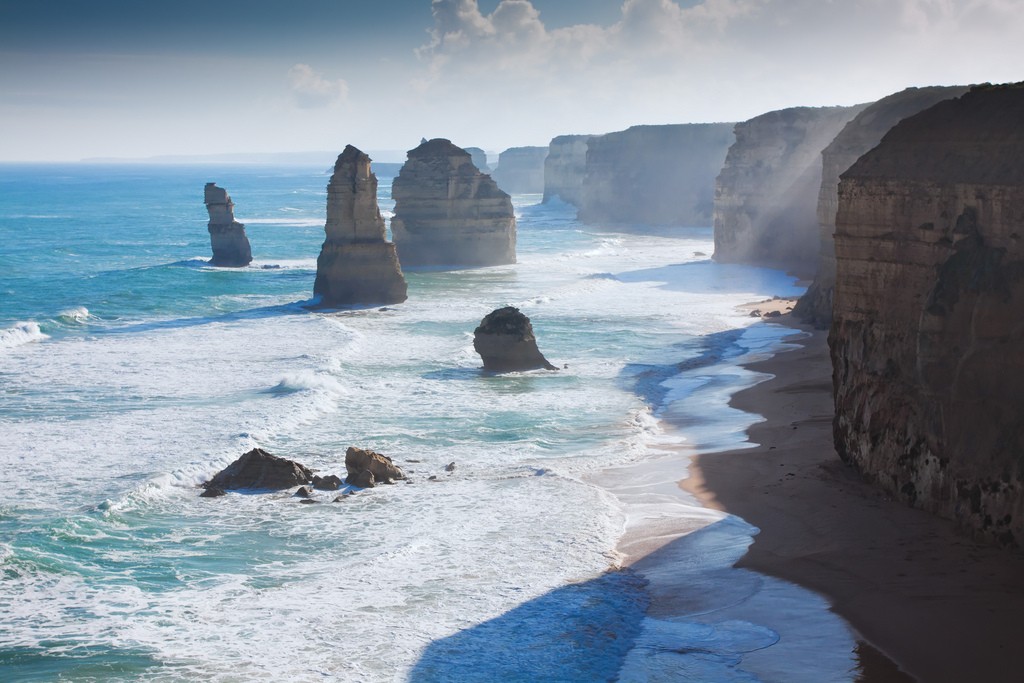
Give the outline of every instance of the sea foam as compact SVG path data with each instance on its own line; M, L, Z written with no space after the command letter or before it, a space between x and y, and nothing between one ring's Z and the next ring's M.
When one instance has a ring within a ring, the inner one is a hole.
M0 349L11 349L26 344L43 340L50 337L42 332L39 325L34 322L17 322L15 326L4 330L0 330Z

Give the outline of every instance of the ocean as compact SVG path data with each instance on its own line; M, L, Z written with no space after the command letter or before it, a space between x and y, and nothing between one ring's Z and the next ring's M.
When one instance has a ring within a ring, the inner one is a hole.
M324 237L327 170L310 166L0 165L0 675L2 681L663 681L854 680L853 637L822 600L800 588L730 568L757 531L741 520L701 509L673 484L686 475L686 453L739 448L756 417L728 407L731 393L762 379L739 364L780 350L791 330L750 318L737 305L803 290L779 271L714 263L711 228L599 229L577 223L572 206L540 203L540 195L517 195L518 264L469 270L406 272L410 299L401 305L337 311L310 310L316 258ZM335 503L336 493L316 492L317 505L300 505L291 491L201 499L199 485L253 446L343 477L345 449L352 445L388 454L409 473L409 482L357 492ZM648 615L647 576L620 568L622 534L666 518L693 526L692 540L675 546L678 570L701 604L692 614L656 619ZM541 351L561 370L495 375L482 373L471 333L486 313L505 304L519 307L532 321ZM202 188L209 181L227 189L251 242L255 262L242 269L212 268ZM386 218L392 209L389 177L380 177L379 202ZM814 630L811 640L787 639L786 628Z

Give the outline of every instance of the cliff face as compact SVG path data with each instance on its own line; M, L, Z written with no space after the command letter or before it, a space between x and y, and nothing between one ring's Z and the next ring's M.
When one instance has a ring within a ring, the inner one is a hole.
M468 153L445 139L433 139L409 152L407 161L391 186L396 209L391 225L393 237L403 264L435 266L485 266L515 263L516 225L510 197L497 186L490 176L483 174L474 166Z
M539 193L544 191L545 169L545 161L548 154L548 147L517 147L500 152L498 165L492 174L493 179L502 190L511 193Z
M589 142L595 135L566 135L553 138L549 144L547 156L544 163L544 190L543 202L546 203L556 198L578 207L582 205L583 185L586 172L587 153Z
M328 188L326 239L318 258L314 293L321 296L321 305L329 306L400 303L407 299L407 286L398 262L395 245L385 241L385 225L377 204L377 179L370 169L371 159L364 153L349 144L338 158Z
M780 268L806 276L814 273L818 257L819 229L816 210L822 175L821 152L848 122L862 107L793 108L770 112L737 125L735 129L736 141L729 150L715 186L714 210L715 260L722 262L747 263Z
M234 220L233 203L225 190L210 182L204 186L204 201L209 214L208 230L210 234L213 255L211 265L222 267L245 267L252 261L251 248L244 229L244 225Z
M804 321L823 328L830 324L832 317L832 305L835 280L835 253L833 237L838 200L839 177L861 156L877 145L884 134L901 120L926 109L941 101L962 95L969 89L965 86L910 88L886 97L870 105L851 120L822 152L822 178L817 207L817 221L820 228L820 249L817 273L813 283L794 309L794 314Z
M899 498L957 521L982 535L1004 543L1024 544L1024 253L1024 83L1013 86L975 88L958 99L947 100L902 121L840 177L835 239L836 277L830 344L834 368L835 438L838 453Z
M463 149L470 154L473 163L481 173L491 173L491 170L488 165L486 152L482 149L477 147L467 147Z
M579 215L580 220L589 223L606 223L690 226L711 225L715 176L721 167L733 138L732 123L639 126L593 138L589 142Z

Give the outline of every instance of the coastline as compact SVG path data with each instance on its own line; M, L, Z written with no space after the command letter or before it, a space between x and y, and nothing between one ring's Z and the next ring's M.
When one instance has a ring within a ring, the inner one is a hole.
M765 417L746 431L755 447L696 456L690 461L689 476L678 485L710 509L733 514L761 529L750 548L735 565L806 587L829 599L831 609L855 628L862 645L857 648L861 682L972 680L999 681L1019 680L1017 648L1024 634L1024 555L979 544L957 530L953 523L888 499L884 492L866 483L837 457L832 442L831 366L824 332L802 327L786 314L771 319L801 335L794 348L783 349L770 358L745 367L774 377L736 393L729 402L733 407Z

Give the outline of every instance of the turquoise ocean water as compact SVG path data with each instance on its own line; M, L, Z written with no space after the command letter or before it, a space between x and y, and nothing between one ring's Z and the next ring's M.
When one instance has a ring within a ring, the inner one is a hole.
M0 680L429 681L769 680L779 630L734 606L771 593L765 583L722 573L755 532L739 520L722 519L715 551L701 545L684 563L702 593L719 595L732 611L710 627L706 615L659 624L648 619L644 577L617 570L616 544L637 513L628 498L597 484L602 473L664 459L666 443L682 442L706 451L736 446L753 418L728 408L728 395L756 379L736 363L776 348L785 332L737 313L738 303L801 291L782 272L712 263L712 232L706 228L642 230L589 228L576 222L571 207L539 204L539 195L517 196L519 262L512 266L445 272L408 272L409 301L396 307L310 312L315 262L323 236L328 173L315 167L0 165ZM360 492L340 503L301 505L288 493L200 499L198 485L254 445L329 473L344 473L344 450L351 444L388 453L410 473L411 483ZM563 370L492 376L480 372L471 332L488 311L510 303L530 315L543 353ZM252 244L254 263L246 269L212 269L202 189L209 180L229 190ZM839 658L789 680L832 680L847 659ZM381 178L380 205L390 215L390 178Z

